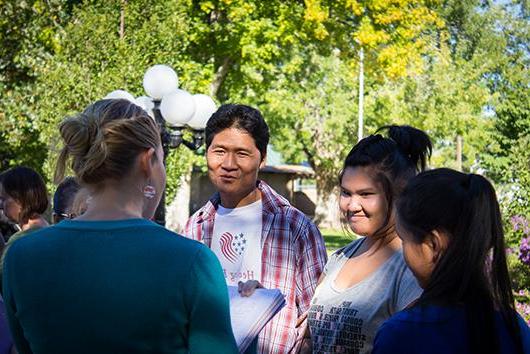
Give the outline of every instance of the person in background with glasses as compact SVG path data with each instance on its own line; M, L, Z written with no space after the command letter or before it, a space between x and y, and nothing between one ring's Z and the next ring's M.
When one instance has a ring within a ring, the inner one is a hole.
M12 235L18 231L18 229L5 215L1 206L0 204L0 254L3 250L5 245L5 243L11 236ZM1 189L2 179L3 175L0 172L0 187Z
M53 214L52 212L53 223L56 224L65 219L72 219L77 216L72 210L72 205L77 193L81 189L74 177L67 177L58 185L53 198Z

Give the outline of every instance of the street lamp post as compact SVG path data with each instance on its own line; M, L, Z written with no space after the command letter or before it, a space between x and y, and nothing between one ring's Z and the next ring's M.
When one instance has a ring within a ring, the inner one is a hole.
M154 65L147 70L143 79L143 87L148 96L142 96L135 98L126 91L117 90L110 93L104 98L121 98L130 100L144 109L153 117L159 126L164 154L164 165L166 165L166 158L171 148L176 148L183 145L192 150L198 150L204 142L204 129L209 118L217 109L216 105L211 97L201 94L192 95L186 91L178 88L179 81L177 75L173 69L165 65ZM165 225L165 189L154 216L154 221L161 225ZM182 137L185 130L192 130L192 141L187 141Z

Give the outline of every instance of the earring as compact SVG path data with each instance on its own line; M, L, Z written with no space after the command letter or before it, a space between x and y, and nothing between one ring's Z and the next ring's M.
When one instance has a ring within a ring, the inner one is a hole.
M149 184L144 187L143 192L144 196L148 199L150 199L154 198L156 194L156 189L151 185Z

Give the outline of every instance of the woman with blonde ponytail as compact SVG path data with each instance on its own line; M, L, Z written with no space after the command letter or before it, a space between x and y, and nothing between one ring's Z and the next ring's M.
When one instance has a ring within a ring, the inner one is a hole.
M64 146L58 158L55 180L61 182L67 169L71 169L80 185L91 196L86 211L80 216L32 234L14 244L6 256L4 268L4 290L8 319L19 353L169 353L200 352L233 353L237 351L230 324L227 290L219 263L213 253L201 244L182 237L150 221L160 200L166 177L159 131L155 122L142 109L126 100L101 100L87 107L82 113L64 120L59 127Z

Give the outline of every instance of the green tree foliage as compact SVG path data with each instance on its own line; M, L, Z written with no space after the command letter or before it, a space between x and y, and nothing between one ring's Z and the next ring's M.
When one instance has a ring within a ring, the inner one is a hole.
M252 101L268 90L269 84L274 78L291 46L310 41L312 38L301 31L303 24L303 5L295 1L288 2L275 0L267 1L220 0L222 1L194 1L188 9L189 25L186 36L190 38L190 46L185 49L191 59L198 63L212 66L211 94L221 102L239 100Z
M41 118L30 113L33 107L38 103L34 93L34 85L38 76L37 69L59 50L59 36L64 22L68 19L74 1L61 1L57 0L41 1L20 1L2 0L0 4L0 47L2 52L0 58L0 170L19 164L24 164L42 171L42 163L46 156L46 146L40 139L40 134L34 123Z
M45 171L50 175L58 148L57 124L64 116L77 112L114 89L124 89L136 95L142 94L142 76L146 69L153 64L162 63L172 66L179 74L182 87L194 93L210 93L221 103L228 100L256 103L269 86L291 44L309 40L307 35L297 35L303 23L303 5L297 2L270 1L266 3L259 1L126 1L87 1L72 7L69 19L59 31L55 52L33 69L36 82L31 88L32 104L20 109L26 114L39 119L31 119L31 127L39 132L45 145L50 146ZM183 147L169 154L169 190L174 192L181 173L186 173L197 158Z
M304 65L292 64L300 69L292 73L286 72L279 75L263 98L263 106L270 123L273 144L279 149L287 160L296 163L308 162L315 172L317 192L316 218L318 222L323 221L337 223L330 215L334 215L327 209L334 189L345 156L356 141L357 83L356 77L351 74L351 68L343 61L339 49L327 56L310 53L304 58L295 55L292 61L304 60Z
M482 79L484 72L480 63L451 57L448 46L443 41L438 47L432 50L422 73L409 76L394 82L388 82L371 92L367 99L367 116L384 123L409 124L428 132L434 143L434 152L431 162L433 166L443 166L456 168L456 135L462 136L464 141L463 158L464 169L468 171L476 165L479 152L483 150L488 142L488 127L493 123L484 113L484 108L491 102L491 96L486 84Z
M81 111L90 103L105 96L108 92L118 89L125 89L137 97L143 94L142 82L143 74L148 67L157 63L164 63L175 68L180 75L181 87L197 93L208 93L207 71L202 67L188 60L182 51L189 42L184 34L189 26L186 20L186 7L179 3L157 3L136 1L129 3L124 1L104 2L95 1L83 6L75 7L70 21L65 25L60 41L60 50L39 69L35 93L39 104L33 107L34 111L40 118L36 124L50 150L45 168L48 175L52 174L54 161L60 146L58 137L57 124L66 116ZM172 152L168 158L168 188L170 196L174 193L181 173L193 160L193 154L182 148Z
M383 80L387 78L395 79L422 69L422 55L429 49L429 43L426 39L425 35L442 26L443 22L436 10L438 1L398 0L306 0L306 18L308 22L313 24L313 29L316 35L338 47L346 53L356 55L358 48L362 47L366 53L367 70L372 76Z
M270 124L274 145L291 162L309 162L317 173L320 194L328 193L335 184L342 158L356 141L359 49L365 51L365 113L366 131L371 132L378 126L390 123L411 124L428 131L435 141L434 166L454 166L455 138L461 134L464 142L464 170L483 170L509 193L515 193L510 213L528 215L528 138L529 133L528 68L528 15L524 6L504 2L497 4L479 0L414 1L410 0L328 0L284 1L205 0L153 1L140 0L86 1L28 1L0 0L0 38L3 54L0 58L0 169L20 162L42 169L50 176L59 143L56 125L65 116L77 112L114 89L125 89L137 96L143 94L141 83L144 71L153 64L162 63L173 66L179 75L182 87L194 93L209 93L220 103L231 101L255 105L263 111ZM203 164L204 160L183 148L170 152L168 163L170 195L176 188L180 175L188 172L192 164Z
M474 63L480 74L477 78L488 89L490 97L483 105L483 123L475 128L481 131L480 137L476 135L469 143L482 141L475 153L475 167L495 182L503 213L507 243L516 252L509 257L510 272L517 288L527 288L530 269L517 258L523 233L513 225L514 217L530 218L530 78L528 74L530 55L529 46L530 23L525 2L503 2L493 3L473 1L449 1L443 9L451 37L450 41L453 60L463 60Z
M317 214L329 212L325 203L336 184L344 157L357 140L358 86L357 76L359 48L364 48L366 55L367 78L366 87L372 92L382 81L391 80L404 76L407 72L416 70L415 66L426 47L420 35L439 25L437 15L422 2L403 1L403 3L382 1L329 1L307 0L305 6L303 29L316 37L317 41L298 46L294 42L272 85L263 96L263 104L271 121L274 143L289 160L294 162L307 161L315 171L318 197ZM370 116L367 122L368 130L372 130L382 121Z
M524 7L506 5L500 12L496 24L504 36L505 40L504 50L505 54L498 64L497 70L492 74L491 83L491 90L495 93L496 101L493 107L495 115L491 143L482 155L488 175L495 179L503 190L504 210L507 217L518 215L530 218L530 95L530 78L528 74L530 67L530 27L528 15ZM509 236L514 236L514 232L509 232Z
M324 193L328 193L336 184L336 180L348 147L353 145L356 140L356 93L357 81L355 76L351 75L350 67L341 60L339 50L329 56L311 55L301 70L294 75L281 74L264 96L264 106L270 119L274 145L282 152L287 160L300 163L307 161L315 171L317 184Z

